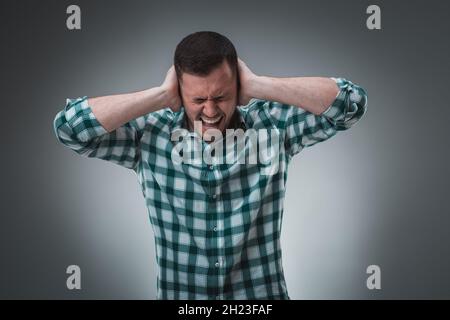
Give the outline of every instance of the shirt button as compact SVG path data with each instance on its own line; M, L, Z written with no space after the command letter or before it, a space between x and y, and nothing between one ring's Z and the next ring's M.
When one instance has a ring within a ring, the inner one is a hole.
M217 231L217 226L214 226L213 229L213 231Z
M213 165L209 165L208 169L209 168L211 170L215 169L214 168Z
M217 261L215 264L215 267L219 267L220 265L221 264Z
M215 194L211 196L213 197L211 198L216 199L217 197L217 195Z

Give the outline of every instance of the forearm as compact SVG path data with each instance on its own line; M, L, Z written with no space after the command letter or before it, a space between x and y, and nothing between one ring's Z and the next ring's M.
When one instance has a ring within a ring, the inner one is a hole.
M282 103L297 106L317 115L323 113L332 103L335 99L339 91L338 87L333 79L324 77L306 77L284 78L278 78L261 76L257 76L252 80L251 89L251 96L258 99L281 102Z
M145 90L131 93L103 96L88 99L88 103L97 119L109 133L126 123L145 114L158 110L165 106L166 96L165 90L160 86Z

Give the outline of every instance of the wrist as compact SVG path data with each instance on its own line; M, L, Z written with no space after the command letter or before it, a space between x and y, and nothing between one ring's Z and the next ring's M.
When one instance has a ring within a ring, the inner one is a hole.
M270 78L269 78L265 76L259 76L255 75L248 80L248 94L253 98L265 100L267 97L268 90L270 89Z
M160 86L155 88L155 93L158 98L157 97L158 105L158 109L162 109L168 107L172 109L174 111L178 111L180 108L182 103L178 91L178 87L169 87L162 85Z
M170 106L171 102L171 95L169 89L163 86L159 86L151 89L149 90L153 90L153 94L155 97L156 104L158 109L162 109L162 108Z
M153 87L142 91L142 97L148 113L160 110L167 106L168 106L168 95L166 89L161 86L156 86L158 87Z

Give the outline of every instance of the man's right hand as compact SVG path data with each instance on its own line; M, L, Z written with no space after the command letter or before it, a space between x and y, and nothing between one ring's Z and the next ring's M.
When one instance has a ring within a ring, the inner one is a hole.
M164 82L159 86L163 89L165 97L164 100L165 101L164 105L171 108L175 112L179 111L182 103L179 94L178 81L175 69L173 65L168 71L165 78Z

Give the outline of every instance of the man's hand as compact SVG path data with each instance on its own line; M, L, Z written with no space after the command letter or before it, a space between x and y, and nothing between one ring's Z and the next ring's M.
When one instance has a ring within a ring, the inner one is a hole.
M180 110L181 104L181 99L179 95L178 82L175 69L173 65L168 71L166 75L165 79L161 86L160 86L164 93L164 106L171 107L172 111L176 112Z
M252 89L256 81L257 77L239 57L238 59L238 68L240 83L239 105L247 105L251 99L256 97L252 94Z

